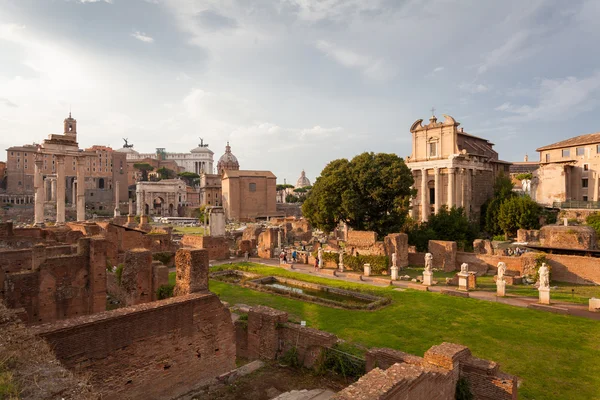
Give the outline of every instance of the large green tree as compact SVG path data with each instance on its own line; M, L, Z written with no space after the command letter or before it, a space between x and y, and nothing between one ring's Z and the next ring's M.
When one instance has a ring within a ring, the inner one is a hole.
M502 202L498 214L498 224L506 236L514 236L518 229L539 229L539 219L542 212L542 208L528 196L514 196Z
M503 202L510 198L514 197L515 193L512 191L513 185L511 178L501 173L496 179L493 186L494 192L493 198L487 201L482 207L482 228L491 235L496 235L504 232L498 223L498 216L500 208Z
M177 175L174 171L170 169L165 167L162 167L156 170L160 177L160 179L173 179Z
M199 184L199 181L200 175L196 173L186 171L178 174L179 177L185 181L187 185L192 186Z
M470 249L478 234L476 225L470 222L463 209L454 207L449 209L444 205L439 208L438 213L430 215L428 221L414 226L408 230L408 234L409 244L416 246L418 251L427 251L429 240L439 240L456 241L462 249Z
M345 222L352 228L359 230L371 230L382 236L392 232L399 232L404 223L408 212L409 201L414 192L411 188L413 181L412 174L402 159L395 154L377 153L364 153L354 157L350 162L346 159L338 159L331 162L326 166L308 194L302 208L304 216L315 226L327 232L332 231L339 222Z

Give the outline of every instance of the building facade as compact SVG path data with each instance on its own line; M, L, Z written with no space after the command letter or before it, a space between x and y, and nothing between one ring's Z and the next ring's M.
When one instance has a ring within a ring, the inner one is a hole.
M166 179L156 182L136 182L136 215L165 216L179 216L182 207L189 205L187 199L187 187L185 181L178 179Z
M241 221L252 221L264 219L277 215L276 206L276 177L271 171L254 171L232 170L224 170L222 178L222 200L226 218L230 220Z
M493 183L499 172L508 175L510 163L499 160L498 154L493 148L493 142L466 133L451 116L444 115L445 120L439 123L434 115L429 120L429 124L423 125L420 118L409 128L412 135L412 154L406 161L413 174L414 184L417 194L411 205L412 217L417 220L427 221L430 214L437 213L441 206L454 207L462 207L470 218L476 221L479 217L481 207L493 194Z
M540 204L551 206L555 203L574 202L584 208L600 208L597 204L591 203L600 201L600 133L594 133L575 137L542 147L537 149L540 155L540 167L533 173L532 186L533 197Z

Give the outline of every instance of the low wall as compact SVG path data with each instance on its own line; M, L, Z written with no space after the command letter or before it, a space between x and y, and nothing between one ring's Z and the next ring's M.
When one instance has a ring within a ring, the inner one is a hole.
M75 373L89 376L89 381L103 398L153 399L178 397L218 376L235 368L235 335L229 311L222 305L217 296L211 293L189 295L153 302L35 327L33 332L47 340L62 364Z
M414 253L410 252L408 254L408 261L409 265L414 266L424 266L425 262L424 260L425 254L426 253L416 252Z
M224 236L219 237L207 236L184 235L181 240L182 246L187 247L203 249L209 250L209 260L220 260L229 259L229 240Z

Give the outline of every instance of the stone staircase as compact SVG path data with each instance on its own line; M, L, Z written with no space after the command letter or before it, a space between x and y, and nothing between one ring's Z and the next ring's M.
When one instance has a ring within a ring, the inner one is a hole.
M271 400L328 400L332 398L336 393L326 389L317 389L309 390L303 389L305 390L294 390L281 394Z

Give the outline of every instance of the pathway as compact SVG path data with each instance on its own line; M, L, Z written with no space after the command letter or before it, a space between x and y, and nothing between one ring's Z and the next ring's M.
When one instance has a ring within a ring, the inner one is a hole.
M519 307L527 308L531 306L541 310L559 313L567 313L572 315L596 320L600 320L600 313L590 312L587 305L583 305L577 304L553 301L551 306L545 306L537 304L537 298L511 295L504 297L497 297L494 292L486 291L476 291L468 291L469 297L480 300L489 301L506 304ZM278 259L261 259L251 258L249 262L278 267L300 273L322 277L330 279L376 286L385 287L390 285L390 280L388 279L373 277L362 277L360 280L349 278L347 273L336 272L336 276L332 274L333 269L325 269L330 273L323 273L323 270L315 271L313 266L302 264L288 264L287 268L280 265ZM407 281L393 281L393 285L401 289L413 289L423 287L422 285ZM443 290L457 291L455 287L442 285L429 286L429 291L439 293ZM217 261L211 262L211 265L220 265L233 263L244 262L243 258Z

